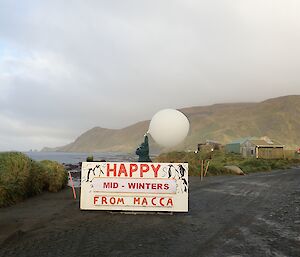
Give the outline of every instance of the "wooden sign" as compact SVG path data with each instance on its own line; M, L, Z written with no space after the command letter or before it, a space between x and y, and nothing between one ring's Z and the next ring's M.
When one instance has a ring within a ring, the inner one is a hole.
M134 163L112 162L82 162L81 185L81 191L80 208L84 210L112 210L135 211L158 211L181 212L188 212L188 163Z

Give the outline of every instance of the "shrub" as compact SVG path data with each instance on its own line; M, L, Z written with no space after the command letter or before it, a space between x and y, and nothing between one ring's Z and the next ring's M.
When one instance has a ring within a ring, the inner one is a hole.
M31 161L28 157L23 154L19 153L15 153L1 153L0 156L0 206L6 206L21 200L27 195L28 189L28 181L30 177Z
M26 196L29 197L33 196L42 192L44 187L44 177L45 169L43 165L39 162L38 162L31 160L31 168L29 171L29 176L28 176L26 188L27 188L27 192Z
M40 163L43 165L45 170L44 175L44 189L45 189L51 192L56 192L63 188L66 185L68 180L67 173L64 167L60 164L54 161L45 160Z
M269 171L272 169L270 163L271 162L267 160L250 158L243 161L239 164L239 166L244 172L248 173L252 172L265 171Z
M93 162L94 158L92 154L90 157L89 155L86 159L87 162Z
M219 163L210 162L212 163L209 166L208 173L209 171L208 175L217 175L226 174L230 173L223 167L225 166Z
M31 196L41 193L44 189L52 192L56 192L66 185L67 181L67 174L63 166L57 162L49 161L36 162L32 160L24 154L15 152L10 152L8 153L0 153L0 207L8 206Z

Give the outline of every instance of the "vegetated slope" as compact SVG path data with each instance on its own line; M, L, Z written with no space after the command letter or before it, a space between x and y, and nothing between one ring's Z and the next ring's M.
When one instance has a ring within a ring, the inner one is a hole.
M149 121L144 121L122 129L109 129L97 127L91 129L81 135L73 142L65 146L54 149L58 151L77 152L86 152L109 151L115 151L128 152L133 150L143 141L143 136L148 129L149 125Z
M287 146L294 148L300 145L300 96L296 95L294 96L287 96L271 99L258 103L240 103L218 104L209 106L184 108L180 110L189 118L191 124L191 128L188 136L184 143L176 148L178 149L195 149L197 144L207 139L216 140L225 143L237 138L249 136L267 136L278 141ZM90 130L81 135L71 144L53 149L48 148L43 150L52 150L81 152L104 151L116 151L133 152L143 139L143 135L148 129L149 121L143 121L125 128L114 130L97 127ZM158 151L160 149L150 138L151 150Z

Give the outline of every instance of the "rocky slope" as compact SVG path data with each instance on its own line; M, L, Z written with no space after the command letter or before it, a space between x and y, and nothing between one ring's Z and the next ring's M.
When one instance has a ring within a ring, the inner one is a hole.
M233 139L249 136L267 136L280 142L292 148L300 146L300 95L295 95L276 98L257 103L241 103L219 104L209 106L185 108L180 110L189 118L191 124L191 128L188 136L184 143L176 148L180 149L195 149L197 144L207 139L215 140L226 143ZM140 143L144 134L148 129L149 121L143 121L122 129L108 129L97 127L93 128L79 136L75 141L65 146L54 148L44 148L43 150L52 151L92 152L103 151L112 151L133 152ZM161 150L150 138L151 150L155 152Z

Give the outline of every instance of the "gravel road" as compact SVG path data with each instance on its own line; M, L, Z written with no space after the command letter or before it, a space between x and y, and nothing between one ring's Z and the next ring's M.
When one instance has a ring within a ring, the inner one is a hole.
M190 177L190 211L186 214L123 214L118 212L84 211L79 211L79 202L72 199L72 191L68 188L58 193L45 193L8 208L0 208L0 257L47 256L99 256L118 256L122 257L145 256L230 256L234 257L241 256L300 256L300 169L296 168L290 170L265 173L258 173L245 176L230 176L208 177L202 182L196 177Z

